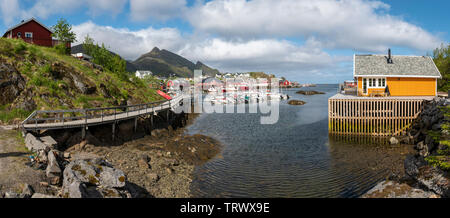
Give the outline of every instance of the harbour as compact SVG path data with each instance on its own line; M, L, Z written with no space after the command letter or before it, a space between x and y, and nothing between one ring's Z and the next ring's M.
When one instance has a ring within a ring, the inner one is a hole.
M187 127L187 134L203 134L219 140L223 145L222 151L214 158L208 162L195 168L191 191L194 197L358 197L378 182L389 176L391 172L395 172L399 175L403 173L403 160L411 148L406 146L390 146L386 138L378 138L362 137L356 141L356 137L346 138L329 136L328 131L327 106L327 99L336 94L337 84L305 87L301 90L315 90L325 92L325 95L315 95L307 96L294 93L299 89L288 89L285 93L293 99L299 99L308 102L301 106L288 105L286 101L280 101L280 120L274 125L260 125L259 120L260 112L253 114L201 114L192 125Z

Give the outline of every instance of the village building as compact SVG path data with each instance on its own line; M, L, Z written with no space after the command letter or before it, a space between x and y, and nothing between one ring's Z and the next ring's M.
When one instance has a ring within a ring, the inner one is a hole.
M78 53L73 53L71 54L72 56L77 58L81 60L91 61L92 59L92 57L84 53L80 53L82 52Z
M137 70L135 73L135 75L139 78L143 78L148 75L150 75L150 76L154 74L150 71Z
M434 62L431 57L423 56L409 56L391 55L390 48L387 55L354 55L354 78L357 83L357 96L437 96L437 80L442 77Z
M3 37L8 38L12 38L21 39L26 42L37 45L51 47L60 44L58 40L52 38L52 34L53 34L52 30L41 23L34 18L31 18L27 20L23 20L18 24L10 28L4 33ZM65 45L70 49L70 42Z

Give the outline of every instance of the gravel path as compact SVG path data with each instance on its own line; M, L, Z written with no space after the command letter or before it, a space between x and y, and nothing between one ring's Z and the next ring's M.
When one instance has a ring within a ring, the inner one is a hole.
M34 190L43 193L50 193L50 187L40 185L40 181L45 181L45 172L42 170L36 170L26 165L30 158L28 158L31 154L26 148L23 142L17 136L18 132L14 130L8 130L0 127L0 192L3 193L9 191L19 192L24 183L30 184Z

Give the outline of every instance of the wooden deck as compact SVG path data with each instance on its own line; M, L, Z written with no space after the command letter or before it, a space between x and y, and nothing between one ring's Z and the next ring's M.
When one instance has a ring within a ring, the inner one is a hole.
M422 111L423 105L425 100L432 100L433 96L417 97L361 97L338 94L328 99L328 105L329 133L340 135L356 135L379 136L392 136L405 134L407 130Z
M185 96L180 95L169 101L159 102L155 102L144 104L127 106L123 106L104 108L79 109L71 110L36 111L35 111L21 123L21 126L24 131L61 129L86 127L110 123L114 123L121 120L127 120L139 117L145 115L152 114L173 109L174 107L178 107ZM83 116L74 116L74 114L80 114Z

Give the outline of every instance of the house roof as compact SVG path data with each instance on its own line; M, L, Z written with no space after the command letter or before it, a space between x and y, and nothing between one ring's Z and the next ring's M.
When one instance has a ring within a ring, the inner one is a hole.
M354 55L354 76L376 76L399 77L418 77L441 78L441 75L434 62L431 57L423 56L402 56L396 55L392 56L393 64L388 64L387 59L387 55Z
M49 28L35 19L36 18L31 18L29 19L24 21L12 27L5 31L4 37L9 31L10 31L16 28L32 21L34 21L52 33L54 32Z

